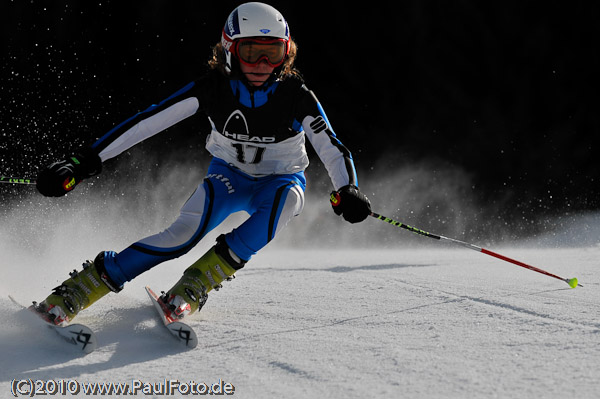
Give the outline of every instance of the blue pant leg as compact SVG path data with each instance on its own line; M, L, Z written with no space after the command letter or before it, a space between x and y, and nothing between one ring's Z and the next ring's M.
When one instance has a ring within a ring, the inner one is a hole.
M116 284L122 285L155 266L161 263L178 257L188 252L208 233L232 213L240 210L240 198L244 199L242 193L232 189L234 184L228 176L231 172L229 168L211 164L207 177L182 208L179 218L167 229L161 233L148 237L133 244L118 254L111 251L105 252L104 262L107 272Z
M277 232L284 228L293 217L299 215L303 208L304 200L305 179L303 173L262 178L257 182L251 205L247 210L251 216L241 225L226 235L226 241L231 250L241 258L247 261L274 238Z

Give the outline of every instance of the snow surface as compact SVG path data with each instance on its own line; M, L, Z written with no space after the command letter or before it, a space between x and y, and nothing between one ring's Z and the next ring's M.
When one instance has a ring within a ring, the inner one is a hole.
M163 378L212 383L220 379L235 385L235 397L338 398L391 397L440 398L594 398L600 393L600 335L598 281L595 270L599 249L505 250L509 254L522 260L542 262L547 269L570 276L576 273L584 287L572 290L562 282L466 250L424 249L416 250L348 251L269 251L219 292L212 294L206 307L189 321L200 337L200 344L195 350L184 350L156 321L154 310L142 288L145 284L165 288L165 282L174 280L167 266L132 282L123 293L106 298L80 315L78 320L95 329L101 348L84 358L59 340L49 331L24 330L20 323L6 322L0 328L1 343L0 392L7 398L11 379L73 379L83 382L161 382ZM10 320L17 308L3 298L0 307L3 320ZM172 268L184 268L188 262L173 262ZM26 292L15 293L22 300L31 299Z
M218 292L212 292L204 309L189 320L201 339L195 350L182 348L157 321L154 309L142 287L148 285L157 290L169 289L184 269L212 245L216 236L236 225L244 215L236 215L184 256L159 266L135 279L120 294L111 294L80 314L77 320L95 329L100 348L85 357L57 339L52 331L33 329L14 316L18 308L6 298L9 293L24 303L43 299L69 272L104 249L120 250L134 241L167 226L189 194L189 187L176 186L103 199L94 188L82 188L63 199L48 199L33 195L10 207L0 219L1 282L0 313L0 397L9 397L13 379L72 380L83 382L160 383L166 379L212 383L222 380L235 386L234 398L357 398L378 397L415 398L600 398L600 302L598 270L600 215L575 215L562 221L562 230L531 238L524 244L496 241L490 247L486 238L477 244L565 277L578 277L583 287L571 289L566 283L467 249L421 237L373 219L352 226L338 219L328 208L325 197L309 201L303 214ZM464 239L448 226L434 233Z

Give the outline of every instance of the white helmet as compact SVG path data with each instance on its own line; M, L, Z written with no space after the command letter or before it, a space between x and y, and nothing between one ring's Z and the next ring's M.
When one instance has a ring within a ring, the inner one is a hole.
M232 55L237 57L236 50L236 41L245 38L260 38L279 39L285 41L285 55L289 54L289 47L290 35L287 23L280 12L271 6L263 3L255 2L249 2L241 5L234 9L228 17L222 32L221 42L225 56L226 62L226 71L230 74L232 67L231 61Z

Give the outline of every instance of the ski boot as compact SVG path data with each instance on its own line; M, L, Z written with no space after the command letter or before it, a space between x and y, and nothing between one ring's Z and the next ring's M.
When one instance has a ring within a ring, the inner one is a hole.
M87 260L83 265L83 270L79 272L75 270L70 273L70 278L54 289L52 293L45 300L40 303L34 302L32 308L45 320L50 323L61 326L67 325L81 310L86 308L108 293L109 292L118 292L123 288L117 286L110 278L107 274L104 267L104 252L101 252L93 262Z
M201 309L204 305L208 297L207 293L213 289L217 291L222 287L221 283L225 280L231 280L235 278L234 273L245 265L245 261L239 259L229 248L225 242L224 235L217 237L217 244L213 247L197 261L185 270L180 280L167 292L162 294L159 300L163 304L163 308L169 312L171 317L175 319L181 319Z

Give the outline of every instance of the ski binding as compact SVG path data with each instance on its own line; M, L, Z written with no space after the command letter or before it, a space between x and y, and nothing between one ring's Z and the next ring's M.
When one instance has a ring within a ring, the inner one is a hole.
M169 316L169 311L164 306L157 295L150 287L146 286L145 289L160 317L165 326L173 336L190 348L195 348L198 343L198 339L194 330L188 325Z

